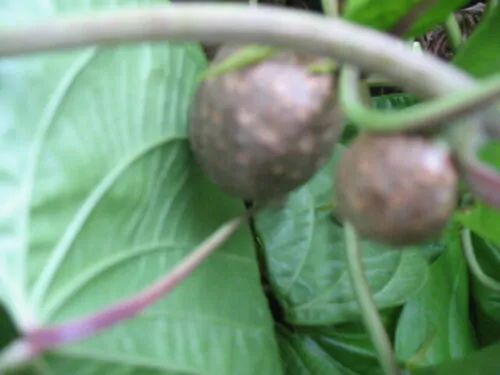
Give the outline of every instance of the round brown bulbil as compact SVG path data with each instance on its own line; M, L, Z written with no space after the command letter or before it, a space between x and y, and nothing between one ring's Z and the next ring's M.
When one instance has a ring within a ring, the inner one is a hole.
M284 52L268 60L203 81L199 86L191 112L190 133L190 143L198 163L206 175L223 190L235 197L247 200L267 201L281 198L309 180L314 174L330 157L341 128L341 116L335 105L335 80L332 74L313 74L309 72L310 64L320 62L320 58ZM219 62L242 47L223 46L215 58L214 63Z
M458 176L448 151L434 142L418 136L397 134L385 135L375 135L361 134L345 153L336 170L336 200L339 212L343 219L349 221L356 229L359 235L368 240L394 246L416 245L434 238L444 230L456 205Z

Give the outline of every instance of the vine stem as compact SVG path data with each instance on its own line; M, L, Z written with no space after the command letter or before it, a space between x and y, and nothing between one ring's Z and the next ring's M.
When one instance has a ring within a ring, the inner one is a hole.
M411 131L428 129L440 125L445 125L454 121L465 115L491 106L495 101L500 99L500 74L491 77L487 80L479 82L470 89L463 90L448 94L431 102L421 103L408 108L393 112L382 111L373 109L365 104L359 89L361 75L358 69L352 66L344 65L341 70L339 83L340 89L340 104L346 116L357 125L367 131L376 132Z
M221 43L262 44L330 57L340 63L352 64L367 72L379 73L420 96L431 98L472 86L475 80L460 70L428 54L416 53L401 40L384 33L336 18L330 18L302 11L263 5L252 7L242 4L219 4L192 3L188 4L174 4L95 12L91 14L62 16L29 26L0 30L0 57L87 46L160 41L199 41L207 43Z
M500 293L500 283L491 277L486 274L481 267L475 255L474 248L472 241L471 234L470 230L464 228L461 235L463 252L468 265L471 272L482 285L491 290L497 293Z
M147 287L142 291L95 313L67 322L57 325L42 327L26 332L23 337L12 344L0 355L0 369L14 368L34 358L42 353L56 348L64 344L83 340L115 325L122 321L133 318L171 291L188 276L210 255L234 234L242 224L259 210L261 206L250 209L243 215L224 224L201 244L179 264L164 277L152 285Z
M356 298L360 308L362 319L371 339L379 358L380 363L386 375L399 375L399 368L392 349L391 343L386 331L372 295L366 278L362 261L359 238L353 226L348 222L344 222L344 228L346 243L346 253L349 273Z
M449 40L449 44L455 52L459 49L462 43L462 33L458 22L454 14L452 12L447 18L445 22L444 28Z

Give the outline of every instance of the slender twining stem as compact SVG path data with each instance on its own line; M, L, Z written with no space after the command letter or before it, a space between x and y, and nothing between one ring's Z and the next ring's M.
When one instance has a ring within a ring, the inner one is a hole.
M434 97L472 86L475 80L460 70L428 54L416 53L402 41L384 33L336 18L329 18L309 12L263 5L254 7L242 4L219 4L192 3L188 4L173 4L138 8L101 11L85 15L65 15L29 26L0 30L0 57L95 45L113 45L126 43L170 41L199 41L207 43L226 43L267 44L278 48L289 49L329 57L340 63L350 63L369 73L380 73L406 89L422 97Z
M115 325L120 322L134 317L155 303L173 289L188 276L210 255L234 234L241 225L261 208L255 206L245 214L228 222L222 226L210 236L163 278L135 295L118 302L102 310L75 320L52 326L42 327L31 331L25 332L23 337L7 348L5 352L0 355L0 369L11 367L30 360L42 353L56 348L64 344L83 340Z
M452 13L446 19L444 27L448 38L449 44L452 50L456 52L460 47L462 43L462 35L461 31L460 26L454 14Z
M486 80L479 82L471 89L461 90L429 102L425 102L402 110L389 112L372 109L365 105L359 88L360 80L360 74L357 68L350 66L343 66L340 75L340 104L347 118L366 131L379 132L407 131L422 130L446 124L458 119L467 114L487 108L494 102L500 99L500 74L490 77Z
M463 252L469 268L471 272L478 281L485 287L497 293L500 293L500 283L488 275L484 272L475 255L474 247L472 242L471 233L469 229L463 229L461 235Z
M362 319L377 353L382 367L386 375L399 375L399 369L390 341L370 290L365 274L362 259L359 238L353 226L348 222L344 222L344 228L346 243L346 252L349 274L356 298L359 305Z
M281 50L265 45L248 45L232 54L221 61L216 63L212 63L200 76L200 80L211 78L236 70L244 68L250 65L259 63L276 55Z

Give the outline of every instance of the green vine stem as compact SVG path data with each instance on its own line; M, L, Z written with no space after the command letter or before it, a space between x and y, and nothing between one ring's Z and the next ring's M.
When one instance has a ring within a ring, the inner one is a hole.
M389 112L371 109L364 102L359 88L360 82L360 71L355 67L346 65L340 71L340 105L346 116L364 130L374 132L386 132L424 130L451 122L469 113L478 111L488 107L500 98L500 73L478 83L470 89L462 90L444 96L427 103L423 103L395 112Z
M486 274L482 269L475 255L474 247L472 241L471 231L467 229L463 229L461 234L463 253L468 265L471 272L474 276L482 285L491 290L497 293L500 293L500 283Z
M457 51L460 47L462 43L462 33L458 22L454 14L452 13L446 19L444 27L448 38L449 44L453 51Z
M267 44L278 48L289 49L329 57L341 64L346 63L354 65L369 73L380 73L406 89L422 97L431 98L473 86L475 80L460 70L428 54L416 53L404 42L390 35L336 18L295 10L263 5L252 7L242 4L219 4L192 3L188 4L173 4L96 12L92 14L62 16L29 26L0 30L0 57L96 45L107 45L151 41L201 41L207 43Z
M386 375L399 375L399 367L396 361L389 337L386 332L374 301L366 278L362 261L360 245L359 239L353 226L348 222L344 222L344 228L346 243L346 253L349 273L356 298L360 308L362 319L377 353L382 367Z
M211 78L236 70L242 69L250 65L258 63L274 56L281 51L266 45L248 45L232 54L221 61L217 63L213 63L200 75L200 80Z
M13 343L0 353L0 371L17 367L28 362L44 352L55 349L65 344L83 340L115 325L122 321L130 319L134 317L163 297L171 291L188 276L210 255L234 234L240 227L246 221L262 207L256 206L240 216L226 223L213 233L179 264L165 276L155 283L146 287L143 291L99 311L71 321L56 325L37 328L24 333L23 337Z

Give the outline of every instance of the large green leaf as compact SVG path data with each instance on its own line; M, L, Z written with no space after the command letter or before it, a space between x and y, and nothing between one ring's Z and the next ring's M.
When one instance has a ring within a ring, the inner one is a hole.
M397 24L399 20L411 12L414 7L420 4L429 1L427 0L347 0L344 12L343 17L349 20L381 30L388 31ZM420 15L419 21L415 23L406 36L417 36L429 30L438 24L443 23L448 15L455 10L468 3L468 0L437 0L434 5Z
M343 146L338 145L330 162L307 184L290 195L287 205L282 209L263 212L256 219L256 228L262 241L268 268L270 283L277 298L284 309L285 319L290 323L303 325L334 324L359 318L359 309L352 290L345 260L345 249L343 229L334 223L326 206L331 203L333 192L333 170L343 151ZM414 295L425 283L428 270L428 265L422 253L422 247L410 248L400 251L363 241L364 262L368 279L378 306L382 308L395 306L403 303Z
M228 197L207 181L195 164L187 142L187 114L197 83L196 77L207 65L198 44L144 44L110 48L93 48L0 61L0 191L2 195L0 223L0 296L19 326L33 320L43 323L61 322L94 311L145 287L169 270L221 224L244 210L242 203ZM89 374L256 374L281 374L281 365L272 319L261 287L250 229L244 228L172 293L139 316L87 341L62 348L45 357L47 365L53 374L76 374L78 368ZM85 1L59 2L10 0L2 2L1 13L20 23L64 13L93 10L96 3L100 9L138 3L134 1ZM140 1L144 6L155 1Z
M469 322L468 280L467 267L462 254L458 229L455 227L442 239L447 246L447 250L432 264L429 280L424 289L413 299L407 302L403 308L396 332L396 353L399 360L403 362L411 361L423 365L432 365L442 363L448 360L465 356L475 348Z
M310 337L298 331L291 331L285 327L277 326L277 335L284 367L284 373L288 375L322 375L326 374L333 375L358 375L344 367L334 358L325 351Z

